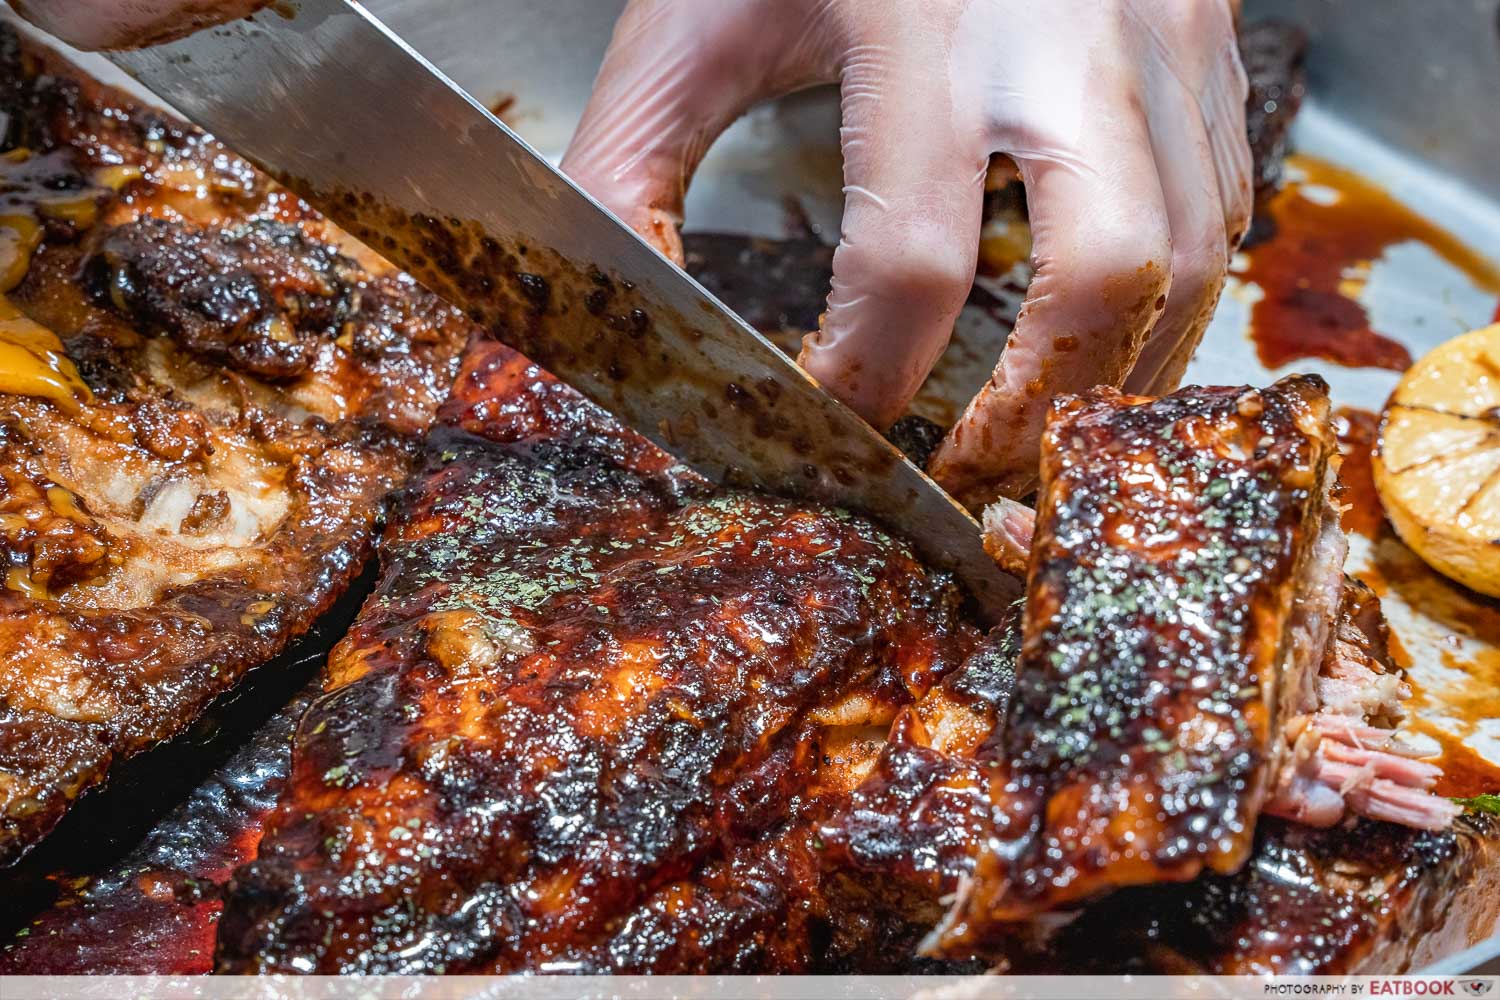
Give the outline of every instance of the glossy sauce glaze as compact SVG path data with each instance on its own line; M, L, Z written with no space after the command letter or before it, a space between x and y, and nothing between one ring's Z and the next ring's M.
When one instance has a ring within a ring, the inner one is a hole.
M1243 281L1257 284L1264 296L1252 306L1251 333L1262 363L1272 371L1303 358L1320 358L1353 367L1376 367L1403 372L1413 361L1407 348L1387 334L1373 329L1368 312L1357 299L1372 263L1393 246L1411 241L1424 245L1465 274L1480 289L1500 295L1500 274L1495 265L1447 232L1413 212L1376 185L1353 172L1314 158L1298 156L1289 161L1300 178L1287 184L1267 205L1272 236L1246 252L1247 265L1236 274Z
M1370 556L1356 574L1389 602L1398 598L1450 632L1440 651L1443 666L1464 675L1462 679L1427 692L1419 688L1406 724L1441 745L1444 774L1437 791L1444 795L1465 796L1500 791L1500 765L1484 758L1465 742L1476 734L1482 721L1500 717L1500 603L1462 587L1427 566L1400 540L1384 516L1370 471L1370 454L1378 435L1378 415L1363 410L1344 408L1337 413L1336 425L1343 457L1341 473L1344 528L1368 541ZM1413 641L1393 643L1393 652L1404 667L1411 667ZM1439 725L1432 717L1440 716L1457 725Z
M960 613L961 595L950 579L922 568L903 544L843 512L712 487L509 349L485 340L474 342L417 478L398 498L382 548L383 578L330 663L294 741L291 776L253 862L229 882L216 966L226 972L800 971L815 959L819 880L799 812L817 800L822 720L875 725L959 666L980 638Z

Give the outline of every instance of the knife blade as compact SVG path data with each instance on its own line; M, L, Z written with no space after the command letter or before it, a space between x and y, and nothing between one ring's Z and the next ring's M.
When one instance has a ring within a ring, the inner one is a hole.
M110 54L126 72L504 341L711 479L845 506L872 516L910 540L925 560L955 573L994 622L1020 590L984 551L977 522L861 418L821 389L801 368L603 208L364 9L350 0L301 0L158 47Z

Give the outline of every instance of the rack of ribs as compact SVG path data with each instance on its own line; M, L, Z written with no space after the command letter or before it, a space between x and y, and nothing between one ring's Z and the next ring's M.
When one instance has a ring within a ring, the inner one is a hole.
M1495 916L1484 896L1500 869L1500 824L1470 815L1443 831L1430 832L1369 820L1324 831L1275 820L1262 820L1252 858L1237 874L1121 891L1090 905L1042 944L1016 936L988 959L998 970L1038 974L1293 974L1394 973L1422 966L1457 943L1488 937ZM0 949L0 974L134 973L200 974L210 970L215 922L221 904L212 888L224 867L260 840L262 821L287 773L291 733L307 702L298 697L145 837L140 847L108 867L79 854L50 880L68 889L55 905L29 919L27 934ZM844 890L844 918L816 958L818 971L900 972L973 971L984 965L936 966L913 958L917 940L941 912L934 897L923 913L920 900L878 884L852 899L846 870L831 876ZM944 696L922 699L927 719L972 722L986 733L1011 686L1017 633L1006 629L942 684ZM672 972L690 968L683 950L674 952L638 924L617 933L617 958L624 939L654 950L655 967ZM879 739L824 747L844 761L868 759ZM921 766L914 746L907 743L906 761ZM686 879L681 899L701 884Z
M90 78L51 52L0 25L0 523L0 866L14 862L51 829L81 793L104 779L112 763L182 732L216 696L280 652L346 589L366 559L383 496L407 475L415 445L447 389L471 326L462 317L357 245L209 137Z
M1436 775L1394 736L1406 688L1375 640L1368 598L1344 583L1326 390L1315 378L1288 379L1268 389L1190 389L1156 400L1102 391L1058 402L1048 428L1038 517L1010 504L985 519L996 554L1031 571L1023 627L979 636L952 581L923 567L896 537L841 511L711 487L509 350L477 338L435 431L418 447L471 326L208 138L86 79L45 51L0 34L0 109L9 115L0 174L5 259L0 261L0 441L6 460L0 527L7 572L0 610L0 862L18 857L116 760L181 731L211 700L306 629L358 571L384 494L418 465L386 532L383 575L294 735L291 773L255 859L230 882L216 959L222 971L900 971L916 949L966 959L1015 942L1059 909L1101 912L1135 892L1240 892L1261 814L1291 816L1297 844L1350 814L1426 828L1446 826L1453 809L1427 793Z
M806 968L814 952L811 914L791 902L815 898L819 867L804 814L842 785L898 709L951 673L980 643L951 579L923 568L903 542L844 512L713 487L506 348L485 340L472 346L418 475L397 500L382 547L383 576L351 632L330 657L323 688L295 736L290 783L268 825L256 859L230 882L217 955L221 971L366 972Z
M217 956L221 971L791 971L899 968L929 926L928 951L967 959L1027 921L1122 887L1237 871L1250 855L1257 818L1300 764L1343 583L1326 390L1316 378L1287 379L1268 389L1189 389L1157 401L1104 391L1058 403L1050 425L1022 641L1003 629L983 641L962 617L958 593L884 532L840 512L710 487L508 350L482 341L471 351L421 470L387 529L382 581L336 654L294 744L292 776L253 862L231 880Z

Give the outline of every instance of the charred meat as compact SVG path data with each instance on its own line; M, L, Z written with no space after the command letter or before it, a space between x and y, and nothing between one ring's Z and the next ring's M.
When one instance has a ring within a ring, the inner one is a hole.
M1175 931L1121 967L1290 968L1265 933L1243 946L1211 945L1202 936L1271 919L1293 936L1303 924L1288 917L1278 876L1290 850L1346 922L1349 943L1308 968L1344 968L1360 948L1391 955L1389 907L1348 879L1352 855L1345 834L1271 826L1251 853L1248 836L1279 767L1297 758L1279 735L1310 685L1317 700L1349 710L1333 660L1358 661L1401 691L1369 593L1343 581L1327 546L1326 400L1316 380L1290 380L1264 391L1189 389L1160 401L1104 394L1059 405L1024 639L1004 629L981 641L957 612L957 594L898 544L856 518L711 488L502 346L479 342L385 540L386 571L297 732L290 778L255 860L231 879L218 942L218 967L227 971L910 971L921 947L1033 969L1077 949L1073 930L1127 903L1093 897L1115 889L1198 901L1194 945ZM1447 917L1431 887L1482 862L1481 843L1462 830L1425 835L1366 822L1367 834L1393 845L1390 863L1371 863L1366 887L1386 887L1419 904L1430 925ZM1174 598L1113 619L1102 639L1063 633L1071 574L1113 566L1121 606L1147 572L1121 552L1155 568ZM1157 809L1118 813L1158 853L1123 858L1107 824L1090 826L1088 788L1152 789ZM1187 600L1193 566L1225 536L1259 538L1269 556L1260 569L1229 566L1222 593ZM1246 829L1244 871L1198 879L1188 886L1129 889L1135 883L1181 880L1190 866L1232 871L1227 833L1184 862L1172 854L1196 818ZM1049 731L1088 735L1124 762L1094 786L1068 765L1037 766ZM1054 658L1037 656L1038 636L1069 656L1064 662L1091 670L1107 661L1086 643L1114 644L1099 691L1064 682L1053 686L1070 705L1036 699ZM1016 930L1053 907L1090 904L1044 951ZM1210 751L1182 741L1211 733L1226 774L1207 803L1193 797ZM1357 702L1369 727L1396 721L1390 698L1367 692ZM1211 641L1191 616L1229 616L1216 641L1181 654L1184 632ZM1120 732L1158 726L1161 735L1123 739L1080 724L1097 715ZM1171 920L1111 929L1122 950ZM1020 507L999 514L1020 546L1033 529ZM1046 850L1074 850L1081 876L1047 867ZM1072 804L1078 840L1058 833L1058 803ZM1095 482L1104 469L1135 479L1131 494ZM1185 708L1141 691L1207 692ZM1083 709L1086 718L1051 729L1033 720ZM1143 534L1171 512L1176 540ZM1161 670L1204 664L1180 685Z
M1424 966L1460 942L1480 940L1492 934L1495 917L1491 892L1500 867L1500 826L1490 816L1463 817L1447 830L1434 832L1363 819L1346 827L1321 830L1277 819L1262 820L1254 852L1243 870L1230 876L1212 875L1184 885L1163 885L1126 890L1092 905L1040 947L1012 940L1000 959L1011 972L1036 973L1066 969L1080 974L1338 975L1399 974Z
M1056 403L1043 441L1042 488L1016 696L1003 738L1015 794L1035 800L1041 826L1021 837L1013 867L1024 874L972 895L973 912L1005 917L1091 895L1108 886L1195 877L1201 870L1235 871L1248 854L1256 817L1273 781L1280 722L1304 706L1305 689L1317 670L1342 579L1343 545L1328 499L1336 451L1324 385L1312 378L1287 380L1267 390L1191 389L1157 400L1101 392Z
M823 832L849 866L939 895L956 890L958 901L926 946L957 955L1011 933L1008 926L1122 887L1238 871L1249 855L1260 813L1298 796L1331 794L1330 823L1353 811L1431 828L1445 827L1454 810L1428 793L1436 770L1400 751L1391 730L1379 730L1380 747L1351 747L1376 731L1365 715L1332 717L1318 698L1333 698L1354 670L1359 644L1353 604L1337 632L1345 545L1331 498L1337 455L1323 383L1295 376L1264 390L1190 388L1156 400L1105 390L1056 402L1043 443L1042 490L1034 528L1015 504L988 512L986 535L996 555L1019 550L1035 532L1015 692L984 738L933 739L943 725L896 727L871 777ZM1401 680L1392 671L1381 691L1396 692ZM1344 772L1363 767L1364 786ZM1347 733L1326 747L1326 733Z
M805 967L813 950L807 918L790 903L814 894L818 875L799 816L860 753L857 738L833 739L827 727L881 735L896 706L931 687L963 661L979 637L960 615L960 595L949 579L924 569L904 545L856 517L814 506L714 489L506 348L484 341L472 348L419 475L400 498L383 546L384 576L351 633L330 658L324 690L298 728L289 789L269 823L257 860L234 876L219 937L219 967L226 971L683 971Z
M1446 917L1432 886L1479 863L1478 835L1430 792L1438 773L1396 735L1408 689L1386 651L1374 597L1345 579L1326 386L1294 377L1265 390L1192 388L1157 400L1104 390L1058 401L1046 429L1039 511L1005 502L985 513L986 542L999 562L1031 578L1021 626L980 637L953 584L876 526L837 510L712 487L471 325L203 135L89 81L46 52L0 33L0 108L7 116L0 170L0 553L0 862L20 856L115 761L170 736L312 622L357 572L385 494L418 466L385 533L383 576L297 724L277 806L225 812L225 849L184 855L147 842L135 855L153 879L70 896L86 938L129 906L140 937L177 921L170 898L193 896L186 924L201 944L216 910L193 882L259 849L228 881L215 964L227 972L909 972L917 952L1026 967L1098 939L1137 947L1139 971L1324 971L1364 967L1395 946L1390 914L1350 902L1382 890L1434 926ZM777 246L712 235L688 239L689 261L727 295L761 300L755 323L787 335L814 325L830 251L808 235L779 259ZM1257 154L1276 159L1296 92L1264 97ZM1298 907L1343 935L1299 968ZM1159 897L1171 915L1119 932L1121 908ZM468 338L472 346L436 429L418 446ZM59 961L55 947L13 953L17 970ZM1348 818L1381 850L1356 866ZM910 452L929 448L932 426L909 425ZM1295 53L1261 74L1296 80ZM1042 953L1029 946L1036 928L1059 928Z
M1360 974L1401 972L1425 964L1450 941L1476 940L1493 933L1494 905L1483 899L1500 870L1500 823L1481 814L1454 819L1449 801L1418 792L1427 782L1404 780L1391 800L1405 804L1389 823L1362 817L1326 829L1263 818L1252 858L1237 874L1207 876L1190 884L1130 889L1093 905L1042 949L1010 949L1005 959L1017 972L1065 967L1081 971L1235 974ZM1387 631L1376 596L1364 585L1349 579L1318 683L1321 711L1366 719L1366 725L1335 731L1333 754L1348 754L1350 731L1357 731L1368 754L1388 753L1402 744L1391 728L1399 721L1405 686L1387 648ZM1380 779L1372 772L1349 787L1338 810L1369 814L1369 783ZM1400 765L1426 776L1431 766L1402 751Z
M1240 52L1249 85L1246 109L1247 132L1252 154L1255 210L1249 241L1258 242L1267 236L1271 224L1265 210L1270 199L1281 186L1290 127L1301 106L1305 93L1304 61L1307 43L1306 33L1298 26L1283 21L1267 20L1246 24L1240 31Z
M1132 885L1235 872L1251 853L1255 824L1317 706L1317 685L1342 591L1342 540L1329 501L1335 453L1323 384L1294 377L1268 389L1191 389L1157 400L1104 392L1060 402L1051 422L1023 640L1003 631L982 642L958 613L958 595L890 538L846 514L710 488L506 349L478 344L386 538L384 580L339 651L296 740L291 781L254 862L233 878L218 946L223 971L745 971L900 968L919 947L954 957L985 953L1023 921ZM1017 547L1033 528L1018 508L1000 516Z

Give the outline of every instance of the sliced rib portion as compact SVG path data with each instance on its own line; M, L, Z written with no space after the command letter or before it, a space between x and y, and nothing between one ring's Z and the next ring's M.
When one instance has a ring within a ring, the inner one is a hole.
M1317 378L1289 378L1265 390L1190 388L1157 400L1104 390L1056 403L1044 439L1043 477L1015 692L986 736L946 741L930 737L931 725L897 725L871 776L823 829L837 864L931 896L956 890L957 901L927 943L929 950L962 955L1012 932L1007 927L1125 886L1192 879L1205 871L1232 873L1246 861L1261 810L1296 794L1277 784L1312 761L1311 789L1328 793L1320 778L1357 766L1370 772L1370 795L1343 784L1320 809L1364 811L1404 777L1430 774L1430 765L1346 747L1367 732L1339 721L1344 740L1320 751L1335 719L1318 705L1352 669L1353 615L1335 643L1331 628L1344 588L1345 543L1330 496L1337 475L1326 388ZM1029 529L1025 509L1013 504L986 511L987 538L997 553L1015 552ZM905 714L916 721L925 701Z
M1337 593L1328 594L1328 560L1338 574L1343 550L1331 537L1326 490L1336 449L1324 383L1309 377L1287 379L1267 389L1187 389L1157 400L1102 390L1056 403L1044 437L1041 492L1016 691L999 741L1014 821L999 834L1004 846L982 852L956 923L1015 920L1124 885L1191 879L1203 870L1232 871L1248 856L1254 824L1275 777L1282 721L1302 703L1318 664Z
M864 521L835 510L713 488L507 349L485 341L472 348L417 480L399 499L383 547L383 578L351 633L330 658L324 689L297 731L289 788L268 825L258 858L232 881L218 943L223 971L403 972L544 970L699 971L805 967L817 953L805 901L815 897L819 874L802 814L832 785L858 780L867 752L858 732L881 736L895 712L960 665L980 637L960 616L960 594L947 577L924 570L907 547Z

